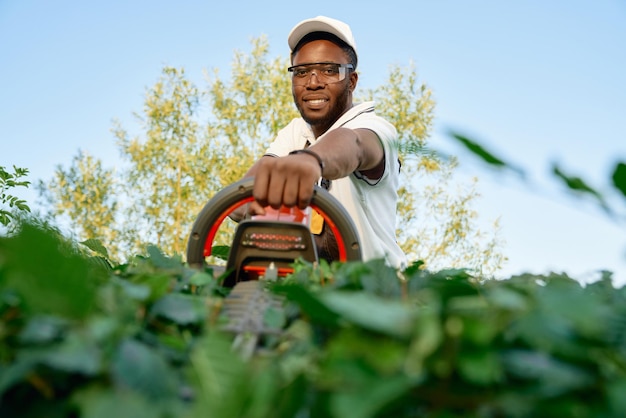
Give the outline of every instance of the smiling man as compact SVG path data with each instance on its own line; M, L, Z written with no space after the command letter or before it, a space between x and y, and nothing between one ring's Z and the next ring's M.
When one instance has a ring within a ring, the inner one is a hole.
M288 36L292 66L287 69L291 76L293 97L301 117L293 120L281 130L264 155L250 169L246 176L255 176L253 193L255 200L250 209L252 214L263 214L266 206L277 208L281 206L307 208L312 198L315 184L320 184L339 200L353 219L359 234L363 259L384 258L389 265L400 268L406 266L406 258L396 241L396 213L399 164L396 146L397 134L395 127L376 114L373 101L353 105L353 94L358 82L356 45L350 27L343 22L322 16L299 22ZM329 230L322 227L321 231L314 231L320 256L332 261L336 244Z

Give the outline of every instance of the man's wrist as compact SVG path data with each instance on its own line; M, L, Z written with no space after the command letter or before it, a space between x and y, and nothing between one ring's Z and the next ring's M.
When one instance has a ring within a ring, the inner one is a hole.
M295 150L290 152L289 155L301 154L305 154L309 155L313 157L317 160L320 167L320 176L323 176L324 168L325 168L325 164L321 157L315 152L312 150L308 148L304 148L304 149Z

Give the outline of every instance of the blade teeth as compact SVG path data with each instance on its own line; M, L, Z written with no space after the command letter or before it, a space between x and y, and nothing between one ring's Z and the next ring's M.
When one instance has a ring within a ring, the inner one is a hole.
M240 336L243 334L255 334L257 337L263 334L280 334L281 330L266 327L263 322L264 313L270 308L280 309L282 306L283 298L268 292L264 287L262 282L256 281L248 281L244 282L239 282L225 299L222 307L224 315L228 318L228 322L221 328L225 331L233 332Z

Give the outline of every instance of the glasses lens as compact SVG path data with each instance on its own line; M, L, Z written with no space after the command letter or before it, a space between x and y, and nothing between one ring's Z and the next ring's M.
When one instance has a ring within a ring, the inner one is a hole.
M299 86L308 84L312 76L315 75L319 83L328 84L340 82L345 79L348 69L353 67L351 64L321 63L314 64L308 64L295 66L288 68L288 71L292 72L292 78L293 84Z

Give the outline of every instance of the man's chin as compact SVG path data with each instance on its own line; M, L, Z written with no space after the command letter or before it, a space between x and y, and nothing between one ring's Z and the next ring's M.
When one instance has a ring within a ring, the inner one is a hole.
M302 117L308 124L312 126L323 125L327 123L328 123L328 115L326 112L322 113L306 112L302 112Z

